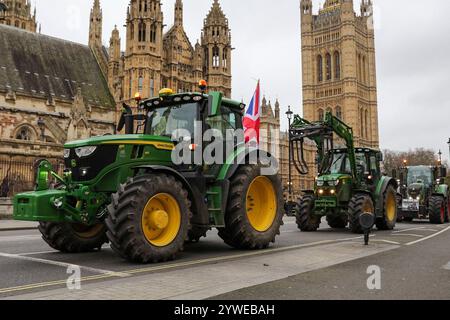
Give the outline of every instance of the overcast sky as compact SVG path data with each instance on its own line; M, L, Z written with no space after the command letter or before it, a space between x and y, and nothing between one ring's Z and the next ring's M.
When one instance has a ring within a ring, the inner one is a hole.
M374 0L375 6L377 65L380 137L382 149L403 150L419 147L441 149L448 159L448 140L450 132L450 21L447 16L450 11L450 1L446 0ZM233 98L247 102L252 96L256 83L254 79L260 78L265 96L273 101L278 97L284 112L290 104L297 113L301 113L301 88L300 21L299 0L220 0L222 7L228 17L232 31L233 53ZM37 6L38 21L42 24L42 33L87 44L89 12L94 0L32 0ZM193 44L199 38L203 22L213 0L184 0L184 17L185 29ZM106 46L113 28L116 23L121 30L121 38L126 38L123 27L128 0L102 0L104 18L103 41ZM173 25L173 7L176 0L162 0L166 26ZM314 0L315 12L323 1ZM359 11L359 0L355 0L355 8ZM288 127L284 120L283 127Z

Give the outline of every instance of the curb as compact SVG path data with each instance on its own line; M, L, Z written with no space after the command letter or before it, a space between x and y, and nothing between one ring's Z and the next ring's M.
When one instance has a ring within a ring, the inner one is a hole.
M0 226L0 232L7 231L21 231L32 230L36 230L38 229L37 225L36 227L18 227L2 228Z

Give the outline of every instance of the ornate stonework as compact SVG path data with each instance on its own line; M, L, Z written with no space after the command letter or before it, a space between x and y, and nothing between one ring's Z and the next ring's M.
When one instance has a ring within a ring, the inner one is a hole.
M90 32L90 46L94 52L104 52L103 58L98 58L100 66L103 59L107 60L107 75L109 87L118 105L124 102L128 103L132 101L136 92L140 92L142 98L148 98L157 95L160 89L167 87L177 91L198 91L198 81L203 78L208 81L210 90L222 91L227 97L231 96L231 37L228 21L220 6L218 0L214 0L211 10L205 19L200 42L192 45L183 27L183 0L176 0L174 10L174 22L167 32L163 33L164 25L164 19L160 0L131 0L127 10L126 27L126 52L120 52L121 40L118 29L114 28L110 39L108 51L101 47L101 40L96 37L102 21L99 1L95 0L91 13Z
M37 27L36 18L36 8L33 14L31 12L31 5L30 1L26 0L5 0L0 2L2 2L6 5L7 9L4 13L0 13L1 15L0 23L4 24L32 32L36 32Z

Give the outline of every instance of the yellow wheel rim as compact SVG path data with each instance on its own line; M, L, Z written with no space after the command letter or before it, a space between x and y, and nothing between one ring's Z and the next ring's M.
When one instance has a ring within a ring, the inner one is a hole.
M158 247L163 247L172 243L178 235L181 225L181 211L177 201L173 196L165 193L161 193L154 196L149 200L144 208L142 215L142 220L141 222L144 235L147 241L151 244Z
M393 194L389 193L387 196L386 201L386 216L387 220L392 222L393 221L396 219L396 213L397 207L396 198Z
M248 219L251 225L256 231L263 232L267 231L272 226L276 216L277 210L277 196L271 180L266 177L262 176L255 178L248 188L246 199L246 211Z

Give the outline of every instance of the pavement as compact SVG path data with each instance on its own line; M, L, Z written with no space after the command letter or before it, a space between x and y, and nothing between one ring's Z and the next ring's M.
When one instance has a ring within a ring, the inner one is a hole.
M324 223L319 231L314 233L299 233L293 218L285 218L285 223L276 243L267 250L257 251L239 251L226 246L213 229L199 244L190 244L176 261L150 265L131 264L117 257L107 245L99 252L73 255L60 253L49 248L42 240L37 230L5 231L0 232L0 299L17 300L70 300L99 299L112 300L133 299L179 299L183 300L212 299L303 299L370 298L377 295L366 288L367 268L370 263L379 265L382 269L384 293L389 297L421 298L434 297L449 298L448 277L447 263L450 270L450 252L447 245L450 235L450 225L438 226L420 222L398 224L396 231L373 231L370 246L364 246L362 237L352 234L347 230L332 230ZM81 274L81 290L69 290L67 284L69 268L78 267ZM411 270L409 279L416 281L418 287L413 286L405 293L397 283L402 281L405 270ZM416 288L429 285L430 290L424 295ZM339 293L349 291L347 295Z
M9 231L26 230L30 230L37 229L38 223L36 222L19 221L11 220L0 220L0 231Z

